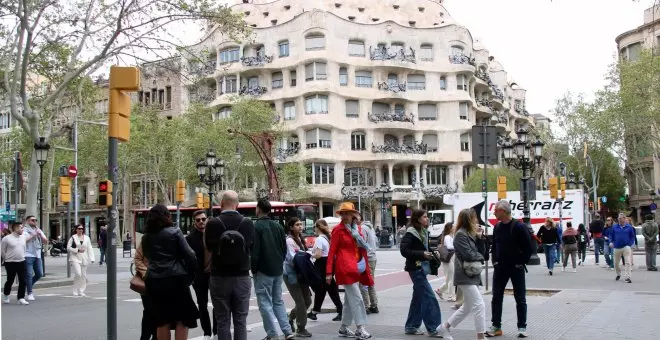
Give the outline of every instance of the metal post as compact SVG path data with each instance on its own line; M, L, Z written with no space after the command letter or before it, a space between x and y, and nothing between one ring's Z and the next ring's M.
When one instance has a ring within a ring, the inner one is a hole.
M43 226L43 166L44 165L40 164L39 191L38 199L39 201L39 225L42 233L44 229ZM40 236L37 237L42 245L41 253L42 267L43 276L46 277L45 262L45 253L43 249L43 243Z
M71 224L71 202L70 202L68 203L67 204L67 217L65 233L66 236L65 241L68 245L72 225ZM70 256L69 252L67 250L67 278L71 278L71 270L69 262Z
M488 166L487 157L487 142L486 133L487 131L485 123L483 126L482 138L483 144L483 157L484 165L483 178L484 186L485 190L483 194L484 203L483 207L484 213L484 217L486 237L486 243L488 238L488 212L487 197L488 193L487 184L487 164ZM485 275L485 290L488 291L489 287L489 275L488 262L486 262Z
M181 202L177 202L176 205L176 226L179 228L181 228L180 221L180 208Z
M73 200L74 219L78 224L79 216L79 204L78 181L78 176L75 176L73 180ZM78 125L77 120L74 120L72 129L73 139L74 166L78 169ZM85 226L86 231L87 235L91 236L87 226Z
M529 229L530 235L534 235L534 232L530 222L530 212L528 190L528 174L529 166L525 163L522 168L523 170L523 186L522 190L523 198L523 221ZM529 265L540 265L540 259L538 255L538 245L536 241L533 237L530 237L531 248L532 250L530 258L528 262Z
M118 215L117 206L117 195L112 195L112 201L111 205L108 209L108 227L107 236L109 241L106 252L107 274L107 340L117 340L117 284L116 279L117 275L116 250L116 231ZM117 182L118 160L118 139L114 137L109 137L108 162L108 178L113 184Z
M208 214L208 218L212 218L213 216L213 192L209 187L209 203Z

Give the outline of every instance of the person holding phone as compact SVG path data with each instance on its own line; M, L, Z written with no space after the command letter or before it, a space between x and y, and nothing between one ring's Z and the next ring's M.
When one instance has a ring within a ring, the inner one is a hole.
M87 271L87 266L95 261L94 254L91 243L90 238L84 235L84 228L81 224L77 224L75 227L76 234L72 235L71 239L67 243L67 249L70 255L69 262L74 272L73 289L73 296L86 296L85 292L87 279L86 277Z

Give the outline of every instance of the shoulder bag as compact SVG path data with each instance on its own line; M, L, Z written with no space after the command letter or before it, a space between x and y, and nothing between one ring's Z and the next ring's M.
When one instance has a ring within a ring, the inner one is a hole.
M130 289L140 294L145 294L146 292L146 288L145 281L137 274L133 276L133 277L130 281L130 286L129 284Z
M472 277L479 276L481 273L483 269L483 263L480 261L467 261L461 260L461 264L463 269L463 271L467 276ZM470 236L466 234L471 240ZM476 241L475 243L475 248L476 246Z

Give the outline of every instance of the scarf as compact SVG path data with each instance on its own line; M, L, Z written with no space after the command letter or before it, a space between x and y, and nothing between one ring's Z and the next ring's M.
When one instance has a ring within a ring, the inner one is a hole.
M428 251L428 244L427 242L428 236L427 232L423 232L423 237L416 228L411 226L405 231L412 234L416 237L422 242L426 250L427 249Z
M345 224L346 229L349 231L359 247L364 249L368 251L370 248L369 246L360 233L359 234L358 228L356 224L352 224L352 225Z

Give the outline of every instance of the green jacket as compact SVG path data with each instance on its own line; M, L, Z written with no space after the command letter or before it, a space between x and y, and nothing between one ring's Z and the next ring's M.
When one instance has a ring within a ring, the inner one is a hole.
M283 273L283 265L285 258L287 249L286 244L286 236L283 227L275 221L267 217L262 217L257 220L255 224L255 238L251 253L251 269L254 276L257 273L261 273L267 276L281 276Z
M642 234L644 237L646 242L657 242L657 238L659 233L658 224L652 221L645 221L642 227Z

